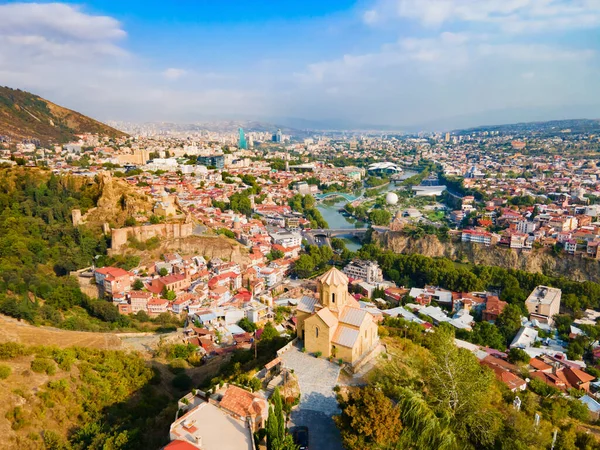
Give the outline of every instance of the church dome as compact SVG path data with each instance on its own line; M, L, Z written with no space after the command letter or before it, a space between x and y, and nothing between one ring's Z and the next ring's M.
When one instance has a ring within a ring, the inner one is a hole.
M334 267L328 271L319 278L319 282L324 285L333 286L348 285L349 281L347 276L341 271Z

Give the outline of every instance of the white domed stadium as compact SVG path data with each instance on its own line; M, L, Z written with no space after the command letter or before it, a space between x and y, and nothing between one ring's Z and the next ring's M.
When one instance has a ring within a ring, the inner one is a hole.
M389 192L386 196L386 203L389 205L396 205L398 202L398 196L397 194L393 192Z

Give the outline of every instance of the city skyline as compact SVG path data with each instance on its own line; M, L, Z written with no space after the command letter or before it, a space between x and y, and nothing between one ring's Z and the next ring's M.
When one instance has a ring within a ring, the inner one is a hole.
M600 117L600 89L597 85L600 6L595 0L524 0L476 2L472 0L367 0L358 2L338 0L330 2L288 2L275 8L268 2L211 3L180 2L176 5L128 1L126 6L103 1L48 3L0 2L0 84L23 89L103 120L194 122L210 119L254 119L286 124L305 122L332 128L371 126L442 129L525 121Z

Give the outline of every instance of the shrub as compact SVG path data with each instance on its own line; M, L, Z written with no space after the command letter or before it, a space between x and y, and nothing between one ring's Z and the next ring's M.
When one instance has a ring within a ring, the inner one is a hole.
M0 344L0 360L4 360L11 359L28 354L26 350L24 345L13 342L8 342Z
M27 434L28 439L35 441L38 441L40 438L39 434L35 432L31 432Z
M320 358L322 356L322 352L320 351L318 351L314 353L314 355L316 358Z
M196 353L196 347L191 344L183 345L185 344L175 344L165 348L167 359L185 359Z
M183 359L175 359L169 363L169 369L172 373L177 374L179 374L184 373L188 366L187 362Z
M59 449L68 448L62 437L57 433L51 430L43 430L43 439L44 445L46 449Z
M76 358L75 353L71 350L60 350L56 351L53 357L54 360L59 366L62 370L69 372L73 363L75 362Z
M258 378L252 377L248 382L248 386L252 391L253 392L259 391L262 387L262 383L261 382Z
M4 365L0 365L0 380L6 379L11 373L11 368L8 366Z
M11 428L14 430L18 430L22 428L28 424L27 419L26 421L25 413L21 407L17 406L11 410L6 413L5 417L12 423Z
M56 367L53 361L49 360L50 359L36 357L31 363L31 367L32 371L39 373L43 373L44 372L48 375L54 375L56 372Z
M195 353L193 354L187 358L187 362L191 365L195 367L198 367L202 365L202 357L197 353Z

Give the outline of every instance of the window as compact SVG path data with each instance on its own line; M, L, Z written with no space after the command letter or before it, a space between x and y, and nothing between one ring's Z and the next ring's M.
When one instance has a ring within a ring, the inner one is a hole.
M331 295L331 299L332 303L335 303L335 293L332 293Z
M315 327L315 333L317 339L319 336L319 328L317 327Z

